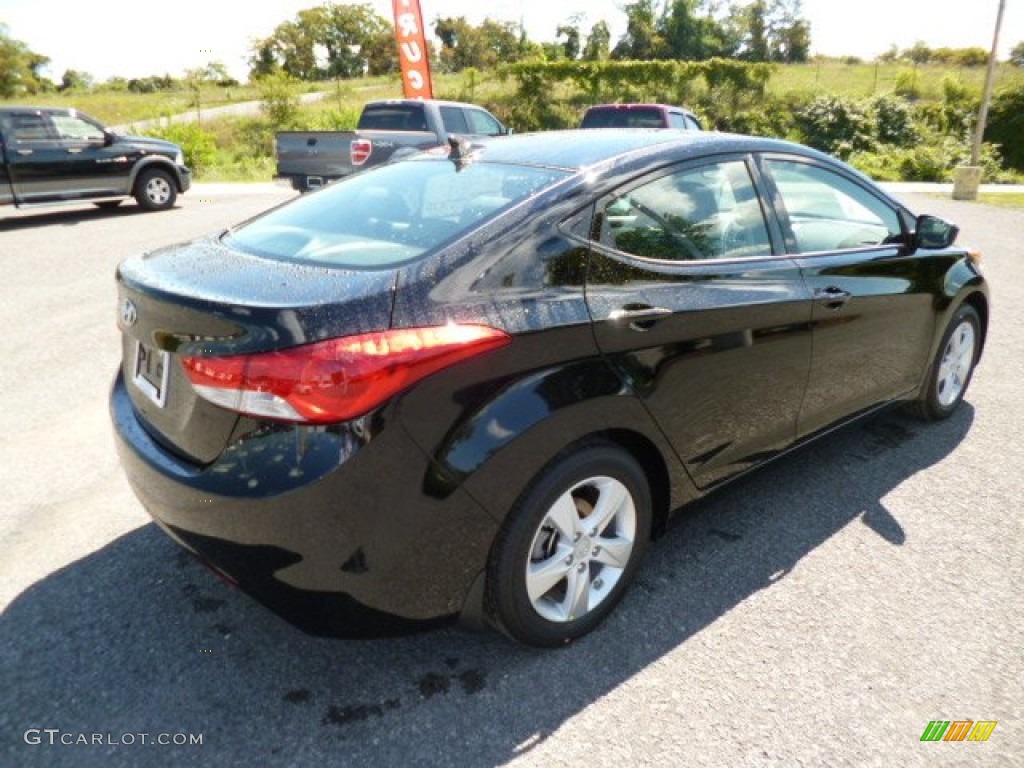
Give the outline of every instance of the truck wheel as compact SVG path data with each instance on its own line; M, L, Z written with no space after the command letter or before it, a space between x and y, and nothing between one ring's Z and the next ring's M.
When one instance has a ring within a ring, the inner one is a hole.
M149 211L167 210L175 204L177 194L175 184L170 174L163 170L154 168L143 171L139 176L135 185L134 196L139 205Z

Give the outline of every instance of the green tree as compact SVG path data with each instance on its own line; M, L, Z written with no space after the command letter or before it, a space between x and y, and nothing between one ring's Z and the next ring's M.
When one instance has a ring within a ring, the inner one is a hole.
M1024 40L1016 45L1011 50L1009 60L1011 63L1018 67L1024 67Z
M912 47L903 51L902 56L905 60L911 61L915 64L925 64L932 60L933 56L933 50L923 41L917 41Z
M594 24L588 36L583 50L582 59L589 61L600 61L607 60L610 55L610 47L611 35L607 22L600 20Z
M49 63L50 59L34 52L24 43L9 37L6 26L0 23L0 97L9 98L24 93L32 94L51 89L53 85L40 74L40 70Z
M666 8L661 27L665 43L662 58L701 61L716 57L730 57L734 55L737 45L727 26L716 18L717 5L707 0L673 0Z
M627 18L626 34L621 38L612 51L612 58L628 60L646 60L660 58L664 47L664 39L660 31L654 0L635 0L624 8Z
M250 76L255 78L271 74L277 66L293 77L302 80L321 80L334 77L355 77L363 74L367 67L368 53L374 53L378 61L382 51L380 43L381 35L390 34L392 26L388 21L376 13L369 4L329 4L323 6L301 10L294 19L278 25L270 36L254 43L250 60Z
M518 61L524 49L523 41L519 34L518 25L513 22L501 22L487 19L478 27L473 26L463 17L447 17L435 19L434 32L443 41L439 57L442 69L449 72L458 72L470 67L483 70L494 68L500 63L510 63Z
M556 32L557 38L565 38L562 43L565 59L572 60L578 59L581 51L581 35L578 25L570 21L559 25Z
M811 34L810 23L802 17L802 0L774 0L772 9L773 17L771 29L772 39L772 60L790 63L806 62L809 58L811 43Z
M63 91L86 91L93 87L94 83L93 77L88 73L72 69L67 69L63 74L58 90Z

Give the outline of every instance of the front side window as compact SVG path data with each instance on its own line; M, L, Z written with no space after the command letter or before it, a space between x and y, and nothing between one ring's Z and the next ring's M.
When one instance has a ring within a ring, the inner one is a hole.
M642 258L677 261L757 257L771 254L770 239L764 215L747 166L742 160L725 161L664 176L615 197L603 206L602 240L611 247Z
M483 111L470 109L466 111L466 116L470 125L470 129L473 134L492 136L499 136L502 132L502 127L495 118Z
M224 242L246 252L284 260L352 268L388 268L415 259L470 230L503 211L569 176L563 170L480 162L460 167L448 160L426 159L396 163L358 174L267 213L224 235Z
M790 227L799 253L812 253L864 248L902 240L902 229L897 211L856 183L825 168L796 161L769 159L766 164L779 191L788 214Z
M99 126L78 116L64 115L53 115L52 120L60 139L68 141L95 141L104 139L103 131Z

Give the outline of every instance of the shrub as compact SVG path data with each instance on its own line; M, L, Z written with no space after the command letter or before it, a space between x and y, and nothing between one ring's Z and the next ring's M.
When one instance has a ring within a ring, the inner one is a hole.
M261 108L264 114L274 127L279 130L288 128L292 126L298 114L300 101L298 93L300 82L283 71L276 71L260 78L257 83L260 94Z
M152 136L176 143L182 147L186 163L194 173L199 174L209 168L213 163L217 152L217 148L213 134L201 128L197 123L173 123L147 133Z
M892 96L881 96L874 99L871 103L871 107L874 114L877 139L883 144L889 144L901 147L909 147L915 145L920 138L912 108L906 101Z
M846 158L854 152L872 149L874 142L874 122L868 109L858 102L834 96L819 96L796 114L796 125L805 143L820 150Z
M1018 170L1024 170L1024 83L1001 90L994 98L987 124L985 136L986 140L999 144L1006 163L1011 167Z
M911 70L900 72L897 76L894 89L894 93L907 99L913 101L920 99L921 93L920 78L916 71Z

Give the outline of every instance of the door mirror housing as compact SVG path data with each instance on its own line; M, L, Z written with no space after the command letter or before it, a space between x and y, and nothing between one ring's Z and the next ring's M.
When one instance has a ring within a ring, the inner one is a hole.
M930 215L920 215L916 221L916 227L913 241L915 249L942 249L950 247L955 241L959 232L959 227L938 217Z

